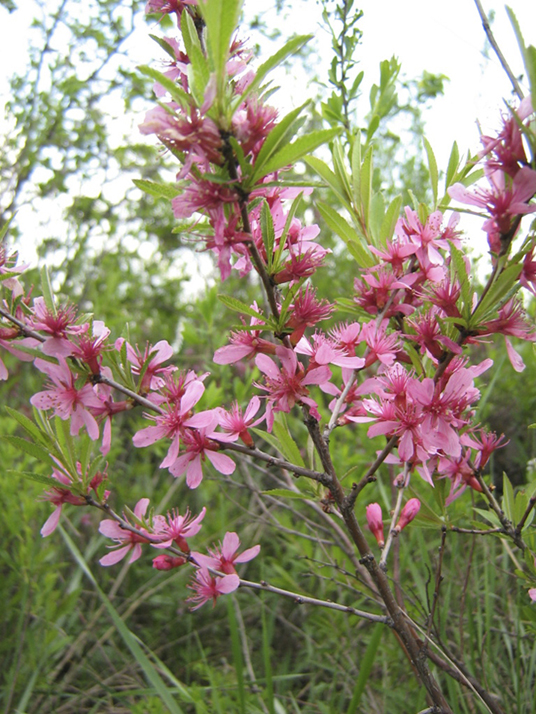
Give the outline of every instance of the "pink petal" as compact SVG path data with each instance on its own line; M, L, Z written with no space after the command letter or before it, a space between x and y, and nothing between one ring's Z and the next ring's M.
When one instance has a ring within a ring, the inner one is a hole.
M217 589L219 593L223 594L227 594L234 591L239 587L240 583L240 578L235 574L230 574L217 578Z
M521 372L525 369L525 365L521 357L518 353L514 348L509 339L505 335L505 340L507 352L509 358L513 368L517 372Z
M100 559L99 562L102 566L107 567L115 564L123 559L131 549L131 545L127 545L120 548L109 553L105 556Z
M62 505L58 505L51 515L49 517L43 526L40 532L42 537L46 537L53 533L57 526L59 522L61 514L62 509Z
M139 431L134 435L132 440L134 445L137 447L143 447L154 444L157 441L163 438L166 434L166 428L162 426L149 426Z
M229 475L233 473L236 467L235 462L227 455L209 449L204 452L206 456L216 469L216 470L225 475Z
M189 488L193 489L197 488L203 479L203 475L201 463L201 458L199 454L189 463L187 470L186 478L186 482Z
M251 548L247 549L239 555L234 559L236 563L240 563L247 562L257 556L260 551L261 547L260 545L256 545Z

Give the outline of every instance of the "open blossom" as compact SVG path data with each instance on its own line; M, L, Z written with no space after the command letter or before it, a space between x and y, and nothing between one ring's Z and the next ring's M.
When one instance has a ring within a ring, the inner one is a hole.
M218 576L212 575L206 568L201 568L196 571L194 579L187 587L193 590L196 594L186 600L197 604L190 609L196 610L210 600L214 601L212 602L214 607L217 599L223 594L228 594L236 590L240 584L240 580L237 574L233 574Z
M264 420L264 415L254 420L254 418L258 411L261 403L258 396L253 396L243 414L237 402L234 403L229 411L222 409L220 411L219 423L224 432L221 434L217 433L218 440L224 442L235 441L240 438L246 446L251 448L255 446L248 429L256 426Z
M188 383L179 401L173 404L168 404L163 415L147 415L150 419L154 420L156 424L140 430L133 436L133 442L136 447L143 447L151 445L164 438L171 439L171 444L165 457L159 468L169 468L175 463L178 457L180 441L186 427L195 428L202 428L212 423L214 418L213 410L204 411L193 414L192 409L204 393L204 385L200 380L196 379Z
M184 450L169 468L170 473L176 478L186 472L186 482L189 488L196 489L203 479L202 465L207 458L216 470L225 475L229 475L234 472L236 465L232 459L219 451L220 445L213 439L218 438L218 434L214 430L218 424L219 416L215 409L213 419L207 426L194 429L185 429L183 435L183 444Z
M49 376L50 382L47 390L35 394L30 400L31 404L41 410L54 409L55 414L64 420L71 418L71 435L77 435L82 427L86 426L89 436L93 441L99 438L99 430L96 420L89 410L93 408L100 409L101 403L91 384L86 384L81 389L76 389L76 377L69 368L64 358L60 356L57 364L37 358L34 364L41 371Z
M110 333L110 329L106 327L103 321L94 320L91 326L91 332L89 324L84 325L84 331L79 332L77 336L73 340L71 344L71 356L80 360L86 364L92 373L96 375L100 373L102 362L102 353L105 348L105 343Z
M524 166L516 174L513 180L501 171L494 171L487 176L490 185L488 189L477 188L472 192L459 183L455 184L448 189L449 196L462 203L473 205L486 210L490 217L484 224L483 228L488 234L488 238L492 252L501 253L501 237L508 234L512 225L512 220L515 216L527 214L536 211L536 204L527 203L536 194L536 171Z
M115 520L111 519L106 519L100 522L99 532L103 535L116 541L117 546L109 546L116 549L107 555L102 557L99 561L102 566L109 566L115 564L121 560L129 553L131 553L128 563L134 563L141 555L142 551L141 544L151 542L151 533L146 529L142 527L136 526L136 529L147 536L140 535L124 528ZM139 500L134 509L134 514L139 520L143 520L148 508L149 502L149 498L143 498ZM128 523L128 519L123 515L124 520Z
M72 347L69 336L83 333L87 330L87 325L75 325L76 311L74 306L64 306L49 310L43 297L37 297L34 301L33 315L30 320L30 324L33 329L47 333L47 337L41 348L46 355L58 357L68 357L72 352Z
M230 344L216 350L213 359L216 364L222 365L235 363L246 357L252 357L259 353L270 354L275 354L276 345L260 337L261 329L257 330L247 330L232 332L230 338ZM250 320L250 327L258 325L263 327L264 323L256 301L251 306L255 311L259 312L259 317L252 316Z
M202 522L206 513L205 506L197 516L192 517L188 509L182 517L176 508L167 513L167 517L159 516L154 516L154 536L159 541L152 543L153 547L158 548L166 548L175 545L187 554L190 550L186 539L195 535L200 531Z
M220 546L209 550L209 556L193 551L192 556L201 567L216 570L225 574L229 574L236 573L235 563L243 563L248 562L258 555L260 551L260 545L253 546L239 554L240 541L238 535L234 532L227 532Z
M49 501L56 507L53 512L42 527L40 532L43 538L52 534L58 526L63 506L66 503L77 506L88 506L86 498L81 494L74 493L69 487L74 485L72 480L61 468L54 468L50 477L59 483L43 493L40 500ZM96 492L99 485L107 478L106 473L97 472L88 486L87 493L89 494L92 490ZM104 491L104 501L108 498L110 491ZM77 464L80 475L80 464Z
M270 432L273 425L273 411L280 411L288 413L296 403L306 404L315 418L320 420L317 403L309 396L307 385L322 385L331 379L331 370L325 365L305 371L303 365L299 363L294 351L284 347L278 347L275 352L282 365L280 369L271 358L262 354L256 356L256 365L265 376L265 385L257 385L268 392L268 400L266 412L267 425Z
M159 341L154 346L147 343L142 353L136 344L135 348L123 339L125 338L118 338L115 343L115 348L120 352L126 342L126 352L128 361L133 365L132 370L134 374L139 375L143 371L143 375L139 390L142 392L161 389L165 384L165 378L175 371L177 367L171 366L162 366L164 362L168 361L173 355L173 349L166 340Z

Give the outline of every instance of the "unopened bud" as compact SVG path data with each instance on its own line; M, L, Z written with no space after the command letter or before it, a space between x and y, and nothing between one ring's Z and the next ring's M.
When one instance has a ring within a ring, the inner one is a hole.
M407 502L402 510L401 514L395 529L398 533L402 530L415 518L419 511L421 506L420 500L416 498L412 498Z
M377 503L372 503L366 507L366 517L369 528L377 541L380 548L383 548L384 544L383 523L381 506Z
M184 558L179 556L175 557L165 554L163 554L158 556L153 559L153 568L160 570L167 571L178 567L186 563L188 561Z

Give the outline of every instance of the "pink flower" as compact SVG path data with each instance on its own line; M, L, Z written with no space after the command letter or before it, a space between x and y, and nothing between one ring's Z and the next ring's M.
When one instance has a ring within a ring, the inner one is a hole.
M298 361L294 350L278 346L275 353L283 365L280 370L272 359L262 354L256 356L256 365L265 376L265 386L257 385L268 392L268 402L266 414L268 428L270 432L273 425L273 411L281 411L289 413L296 403L306 404L315 418L320 420L320 416L316 402L308 396L307 386L314 384L321 385L329 381L332 372L326 365L306 371Z
M218 598L223 594L228 594L236 590L240 584L240 579L237 574L232 574L221 576L215 576L205 569L201 568L196 571L194 580L187 587L195 591L195 595L187 599L187 601L198 603L190 609L193 611L198 609L208 601L212 599L214 607Z
M110 334L110 330L105 325L103 321L93 320L91 334L89 334L89 324L84 324L85 331L79 333L75 342L71 344L71 355L85 363L92 373L96 375L100 373L102 362L102 353L105 348L105 342Z
M211 462L215 469L226 476L234 472L236 465L232 459L219 451L220 445L212 439L218 438L218 434L214 430L218 424L219 416L214 409L215 415L212 420L207 426L194 429L185 430L183 436L183 442L186 451L180 455L168 469L175 478L186 472L186 482L190 489L196 489L203 479L202 465L206 458Z
M247 429L256 426L264 420L264 415L254 421L254 418L260 407L260 400L258 396L253 396L243 414L237 402L234 403L229 411L222 409L220 412L219 424L225 433L221 434L215 433L219 441L227 442L234 441L240 438L246 446L253 448L254 444L253 439Z
M162 364L168 360L173 356L173 349L166 340L161 340L153 346L147 342L143 354L139 349L137 345L133 347L127 342L123 338L118 338L115 343L115 348L120 352L125 342L126 342L126 352L128 361L133 365L132 372L137 375L143 373L142 381L139 386L139 391L143 393L148 391L161 389L165 384L165 378L175 371L177 367L171 366L162 367Z
M34 312L30 322L33 329L43 331L50 335L43 344L42 350L46 355L58 357L68 357L72 352L72 346L69 340L69 335L79 334L88 329L86 325L75 325L76 309L72 305L49 310L43 297L36 297L34 301Z
M530 598L533 602L536 602L536 588L531 588L530 590L529 588L528 594Z
M204 507L196 517L192 517L188 509L182 517L176 509L168 513L166 518L162 516L155 516L154 521L154 536L159 539L159 542L152 542L154 548L167 548L174 544L187 554L190 550L186 539L195 535L200 531L202 522L206 513L206 508Z
M219 548L209 549L209 555L207 556L197 552L192 552L192 556L197 563L203 568L208 568L226 574L236 573L235 563L244 563L249 561L256 557L260 551L260 545L254 546L238 554L238 550L240 546L240 541L238 535L234 532L227 532L224 537L223 542Z
M102 566L109 566L115 564L124 558L128 553L132 553L128 562L133 564L142 554L141 544L151 542L151 533L141 526L136 528L146 534L147 538L121 527L117 521L110 519L102 520L99 527L99 533L116 541L118 546L109 546L117 549L104 556L99 561ZM136 518L142 521L146 513L149 503L149 498L143 498L135 505L134 512ZM123 519L128 522L128 518Z
M168 554L161 554L153 559L153 568L164 571L168 571L181 566L188 562L187 559L181 556L177 556L175 557Z
M267 340L260 338L261 330L247 330L232 332L230 339L231 344L227 345L216 350L213 359L215 363L221 365L234 363L246 357L252 357L257 354L261 353L268 354L275 354L276 346ZM251 306L254 310L259 312L259 317L251 317L250 322L250 327L257 325L264 326L264 321L255 301Z
M166 456L159 468L169 468L177 461L179 450L179 441L186 427L201 428L211 423L214 418L213 410L205 411L192 415L191 410L200 399L204 392L204 384L196 379L188 383L179 402L173 405L168 405L166 413L162 415L147 415L156 422L156 426L150 426L140 430L133 436L133 442L136 447L146 447L163 438L171 438L171 443Z
M91 439L96 440L99 436L99 429L95 419L88 409L101 407L101 403L92 386L88 383L80 389L75 388L76 377L70 370L64 358L60 356L56 364L37 358L34 364L41 371L48 375L51 381L48 389L34 395L30 400L31 404L41 410L54 409L55 414L63 420L71 419L71 435L77 435L84 424Z
M380 548L383 548L384 544L384 537L382 513L381 506L377 503L372 503L366 507L366 517L368 526L377 541Z
M415 518L419 511L421 506L419 499L415 498L411 498L405 505L402 510L397 524L395 529L398 533L402 530Z

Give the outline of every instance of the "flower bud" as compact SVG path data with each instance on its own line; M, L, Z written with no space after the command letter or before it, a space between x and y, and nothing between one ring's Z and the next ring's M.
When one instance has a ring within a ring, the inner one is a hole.
M165 554L163 554L158 556L153 559L153 568L160 570L167 571L179 567L187 562L186 558L180 557L181 556L175 557Z
M380 548L383 548L384 544L383 524L382 517L382 511L381 506L377 503L372 503L366 507L366 517L369 528L377 541Z
M421 506L420 500L416 498L412 498L407 502L402 510L400 517L397 524L395 528L396 531L399 532L404 528L415 518L419 511Z

